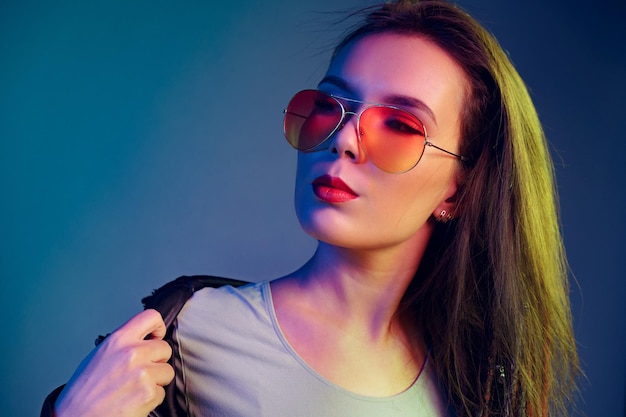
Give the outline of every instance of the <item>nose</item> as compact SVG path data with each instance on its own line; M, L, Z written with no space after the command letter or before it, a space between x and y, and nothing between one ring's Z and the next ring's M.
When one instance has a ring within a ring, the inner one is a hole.
M346 112L344 118L344 119L331 139L331 143L329 149L332 154L336 154L339 158L346 157L356 163L364 162L362 156L364 155L359 144L358 130L358 117L357 113L351 112Z

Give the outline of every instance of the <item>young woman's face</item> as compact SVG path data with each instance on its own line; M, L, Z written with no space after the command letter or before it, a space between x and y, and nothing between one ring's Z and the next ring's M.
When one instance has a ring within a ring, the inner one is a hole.
M459 162L455 157L427 145L418 164L409 171L397 174L383 171L372 163L359 144L355 117L350 117L345 126L330 138L322 149L311 152L299 152L295 196L296 211L303 229L316 239L338 246L365 249L388 247L428 237L424 230L430 230L429 217L444 210L454 211L454 198L459 170ZM318 89L337 96L364 101L392 105L402 108L417 116L424 124L430 140L433 144L458 154L461 117L467 83L463 70L441 49L431 42L415 36L384 33L365 37L348 45L335 57ZM366 105L352 103L348 111L360 112Z

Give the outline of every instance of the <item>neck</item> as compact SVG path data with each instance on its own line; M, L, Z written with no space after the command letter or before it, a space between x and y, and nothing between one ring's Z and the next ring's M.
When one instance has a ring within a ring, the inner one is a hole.
M400 324L397 313L399 304L419 265L432 229L424 226L424 232L407 241L394 246L370 249L348 249L321 242L312 258L299 270L284 279L292 288L296 288L302 300L321 310L321 314L338 318L337 323L359 333L360 337L376 340L384 339L397 329Z

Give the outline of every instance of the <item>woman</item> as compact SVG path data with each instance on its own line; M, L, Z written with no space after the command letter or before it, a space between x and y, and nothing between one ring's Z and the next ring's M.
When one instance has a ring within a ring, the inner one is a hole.
M370 10L365 21L346 36L336 49L327 72L317 88L296 94L285 111L285 133L290 144L299 150L295 198L297 215L304 230L320 242L314 255L300 270L270 282L198 291L178 315L175 340L179 349L173 358L180 403L193 415L297 415L386 416L395 415L540 416L566 414L578 367L567 293L567 273L557 214L552 165L538 118L523 82L496 41L467 14L445 1L398 1ZM110 415L145 416L163 400L163 388L174 378L163 322L155 310L146 310L121 327L83 362L55 404L56 417Z

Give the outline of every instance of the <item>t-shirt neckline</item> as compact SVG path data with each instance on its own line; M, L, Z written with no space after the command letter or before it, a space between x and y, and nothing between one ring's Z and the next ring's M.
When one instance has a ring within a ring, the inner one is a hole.
M306 362L298 353L288 341L279 324L273 300L270 281L265 281L261 283L262 295L267 312L271 320L274 331L283 346L291 357L295 360L309 373L324 384L347 395L361 400L377 402L384 402L395 401L405 396L411 395L414 391L418 389L425 377L422 376L426 371L429 355L425 355L424 361L417 376L410 386L398 393L388 396L371 396L357 393L349 390L331 381L322 375Z

